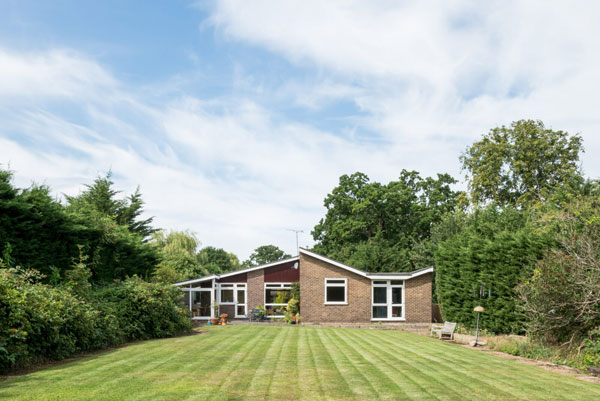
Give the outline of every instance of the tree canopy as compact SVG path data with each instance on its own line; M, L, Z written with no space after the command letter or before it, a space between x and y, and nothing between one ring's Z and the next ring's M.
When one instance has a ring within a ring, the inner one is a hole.
M257 266L281 260L292 257L286 253L275 245L264 245L256 248L246 261L243 262L243 266L246 267Z
M174 283L202 276L208 274L208 270L201 264L197 254L197 251L200 244L195 234L187 231L175 231L167 232L162 230L154 233L152 241L158 248L160 255L160 261L153 276L158 281L168 283Z
M423 266L417 264L420 259L414 252L419 252L421 243L430 237L432 225L457 206L460 193L450 188L457 181L448 174L438 174L437 178L421 178L418 172L402 170L398 180L383 184L376 182L370 182L368 176L360 172L340 177L338 186L325 198L324 204L327 209L326 216L313 228L312 235L316 242L314 250L335 259L372 271L389 271L412 270Z
M491 129L482 139L469 146L460 158L463 170L467 172L467 179L472 200L476 203L494 201L501 205L527 206L535 202L543 201L560 186L566 185L573 181L582 181L582 174L579 164L579 157L583 150L582 138L578 135L570 135L566 132L547 129L541 121L521 120L512 123L509 127L503 126Z
M158 255L154 247L144 242L145 235L154 231L150 225L151 219L141 220L137 218L143 211L143 204L139 190L128 199L115 199L118 192L112 188L113 184L109 175L97 178L93 185L87 186L87 190L74 197L68 197L68 207L50 196L50 189L45 186L33 185L26 189L17 189L11 184L12 173L5 170L0 170L0 251L11 248L11 256L18 265L35 269L57 282L72 265L72 261L79 259L80 247L87 258L94 282L106 282L135 275L148 277L158 261Z

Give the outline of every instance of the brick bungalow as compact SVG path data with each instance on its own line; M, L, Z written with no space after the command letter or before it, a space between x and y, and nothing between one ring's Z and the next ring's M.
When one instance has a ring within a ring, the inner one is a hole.
M217 313L227 313L232 319L247 319L251 310L264 304L270 319L281 318L294 282L300 285L300 313L304 322L343 323L365 323L373 321L417 323L430 323L432 319L432 308L431 297L433 266L408 273L368 273L301 248L297 257L219 275L211 275L176 283L185 293L185 301L194 320L208 320ZM211 306L216 299L220 310L216 313Z

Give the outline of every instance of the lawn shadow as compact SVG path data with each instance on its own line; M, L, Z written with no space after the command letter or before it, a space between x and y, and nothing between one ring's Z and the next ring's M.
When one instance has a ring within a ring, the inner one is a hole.
M207 333L198 329L193 329L190 333L169 337L158 338L146 340L138 340L129 342L115 346L97 350L81 353L59 361L52 360L40 362L28 367L12 371L5 375L0 375L0 385L2 388L7 387L6 383L14 382L16 381L20 383L30 380L27 375L41 371L50 371L62 369L66 367L76 366L81 364L113 353L121 349L134 345L168 339L192 336Z

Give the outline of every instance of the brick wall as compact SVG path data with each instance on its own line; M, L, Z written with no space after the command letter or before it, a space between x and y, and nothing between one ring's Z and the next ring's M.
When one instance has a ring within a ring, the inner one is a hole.
M371 280L307 255L300 253L300 296L301 300L300 313L304 322L370 322L371 310ZM325 295L324 278L348 278L347 296L348 305L324 305Z
M428 273L405 281L405 304L406 302L405 318L407 322L422 323L430 323L432 320L432 273Z
M256 308L259 304L264 306L264 269L258 269L260 270L251 271L247 273L247 310L249 314L252 309Z

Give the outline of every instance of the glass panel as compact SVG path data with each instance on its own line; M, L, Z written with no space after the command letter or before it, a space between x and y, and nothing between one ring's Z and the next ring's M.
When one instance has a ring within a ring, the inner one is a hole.
M387 318L387 306L373 306L373 318L375 319L380 318L378 319L385 318L383 319Z
M221 292L221 303L233 303L234 301L234 294L232 289L222 289Z
M341 279L328 279L326 280L327 284L345 284L345 280Z
M226 287L230 288L228 287L232 287L235 285L233 284L220 284L221 287Z
M245 307L243 305L239 306L238 304L237 309L237 315L240 316L244 316L245 314Z
M265 303L269 304L270 303L283 303L287 304L287 303L291 297L290 292L292 291L288 289L268 289L268 287L265 291Z
M244 290L237 290L237 303L240 304L245 304L245 297L246 291Z
M391 283L391 285L403 285L404 282L401 280L392 280Z
M345 287L337 286L330 287L328 286L326 290L327 291L326 302L345 302Z
M211 292L209 291L193 291L192 294L192 317L206 317L210 316Z
M387 283L387 281L376 281L378 280L372 282L375 284L386 285Z
M392 306L392 317L397 318L401 318L402 316L402 307L400 306Z
M373 303L387 303L387 287L373 287Z
M392 287L392 303L395 304L402 304L402 288L400 287Z

